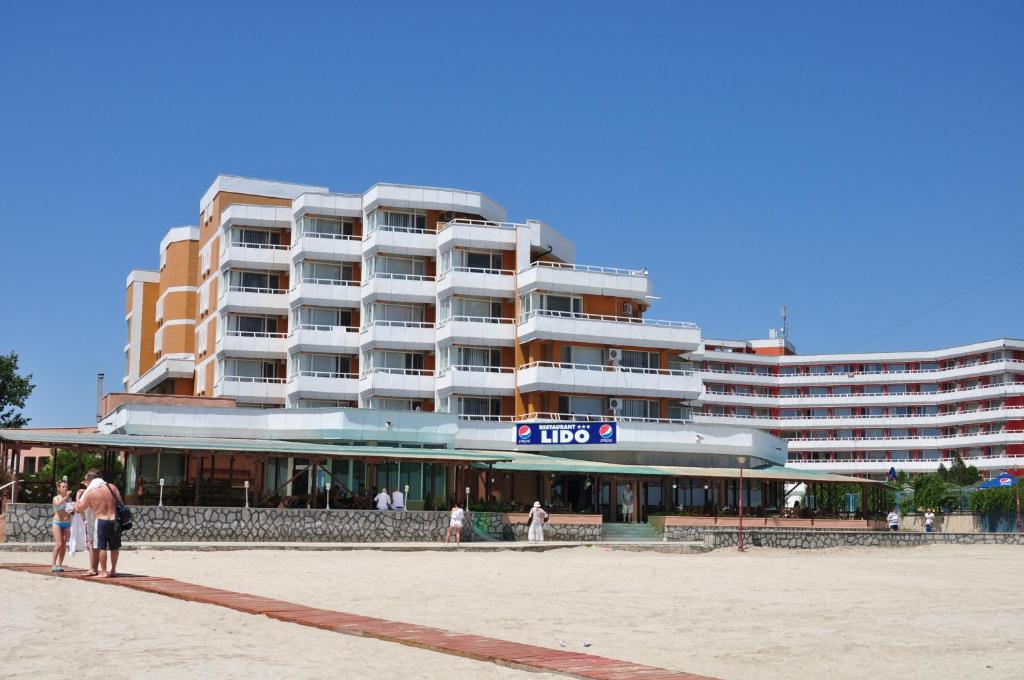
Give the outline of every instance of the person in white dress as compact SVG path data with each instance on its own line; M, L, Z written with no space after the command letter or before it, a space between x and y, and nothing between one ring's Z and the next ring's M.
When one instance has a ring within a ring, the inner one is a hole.
M540 501L535 501L531 510L528 516L529 525L528 536L528 541L544 541L543 525L547 522L549 515L541 506Z
M451 509L450 518L450 522L445 539L446 545L453 534L456 540L456 545L460 545L461 541L461 535L465 517L465 511L459 505L457 501Z

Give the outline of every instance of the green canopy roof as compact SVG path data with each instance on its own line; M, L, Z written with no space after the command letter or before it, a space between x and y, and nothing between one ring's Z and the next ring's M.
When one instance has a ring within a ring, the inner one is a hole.
M183 437L89 433L75 433L39 430L0 430L0 441L13 444L54 447L101 449L140 449L189 452L238 453L296 456L354 457L390 460L440 460L454 462L492 462L509 460L509 456L501 453L458 449L352 446L299 442L281 440L198 437Z

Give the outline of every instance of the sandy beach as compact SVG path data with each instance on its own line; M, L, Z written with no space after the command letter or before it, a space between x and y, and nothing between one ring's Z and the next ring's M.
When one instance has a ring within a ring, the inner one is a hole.
M599 548L575 548L544 553L239 551L235 552L125 552L121 564L126 571L162 576L311 605L551 647L570 649L724 678L863 677L948 678L1015 673L1024 661L1017 631L1023 609L1018 598L1001 596L1024 576L1024 554L1018 546L950 546L903 549L841 549L811 552L755 550L744 555L725 550L701 555L620 552ZM326 669L382 670L396 677L446 677L464 670L473 678L527 676L521 672L393 644L318 631L222 609L92 584L0 572L0 589L15 615L0 620L0 629L17 677L41 677L59 670L46 651L58 610L74 620L101 597L117 612L107 627L113 638L105 641L92 629L73 632L63 654L88 654L97 648L119 649L123 673L144 669L148 678L186 670L223 677L248 677L333 675ZM45 562L48 556L38 553L0 553L0 561Z

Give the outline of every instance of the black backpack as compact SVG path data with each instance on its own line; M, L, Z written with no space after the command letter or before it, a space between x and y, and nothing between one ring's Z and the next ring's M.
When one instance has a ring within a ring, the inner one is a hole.
M108 482L106 486L114 499L115 503L115 527L118 534L128 531L132 528L133 517L132 513L128 507L122 503L118 496L113 493Z

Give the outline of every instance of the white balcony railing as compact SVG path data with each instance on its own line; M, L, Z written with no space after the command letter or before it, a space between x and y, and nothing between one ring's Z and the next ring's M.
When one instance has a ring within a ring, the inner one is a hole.
M525 364L519 367L518 382L521 391L552 391L620 396L656 397L682 399L694 399L700 394L701 386L700 380L691 372L661 369L538 361Z
M510 396L514 394L516 385L515 369L510 367L467 365L452 365L437 373L437 390L439 394L444 395L456 394L465 395L500 396Z
M288 301L293 306L300 304L309 304L327 306L359 307L361 299L361 290L359 281L338 279L321 279L308 277L298 280L289 292Z
M365 348L377 346L399 349L433 349L435 342L435 324L428 322L398 321L385 320L377 320L367 323L360 331L360 343Z
M308 259L334 261L357 262L361 260L363 247L361 238L357 236L314 232L304 232L292 243L292 259L296 261Z
M243 403L261 403L284 404L284 388L285 380L281 378L270 378L239 376L223 376L214 384L214 396L221 396L232 397Z
M649 348L666 348L689 352L700 346L700 331L697 325L689 322L667 321L604 315L563 312L548 310L532 310L519 317L519 342L527 342L537 339L548 339L596 343L608 346L631 346Z
M436 290L435 277L423 275L380 273L376 273L368 278L362 283L362 296L364 302L372 302L378 299L402 302L425 303L436 303Z
M341 372L329 372L304 370L292 372L287 382L286 392L290 398L323 398L347 401L354 400L358 391L358 376L354 374Z
M386 396L429 399L435 396L435 375L433 370L421 369L403 369L379 367L362 370L359 381L359 392L362 397L377 396Z
M288 300L285 289L238 286L233 285L221 289L218 299L218 306L221 312L236 312L262 314L273 313L286 313L288 309Z
M463 316L459 315L442 320L437 324L436 333L436 340L439 345L443 346L451 344L463 344L495 346L510 346L514 344L515 338L515 330L514 319L508 318L492 317Z
M442 251L457 246L492 249L493 250L510 250L515 248L517 236L517 225L513 223L466 219L461 218L445 223L437 223L437 247Z
M542 261L538 261L519 271L517 281L519 293L524 294L535 290L571 294L588 294L628 298L639 301L644 301L650 293L649 279L646 270L636 270Z
M357 353L359 349L359 329L354 327L302 324L289 331L288 340L288 346L294 351L326 352L331 353Z
M226 330L219 335L216 342L216 350L219 355L226 355L251 357L282 356L287 353L285 338L288 337L283 333L256 332L233 330Z
M613 421L617 422L656 423L688 423L692 421L688 418L663 418L635 417L619 415L604 415L551 412L528 412L515 420L526 421L565 421L596 422Z

